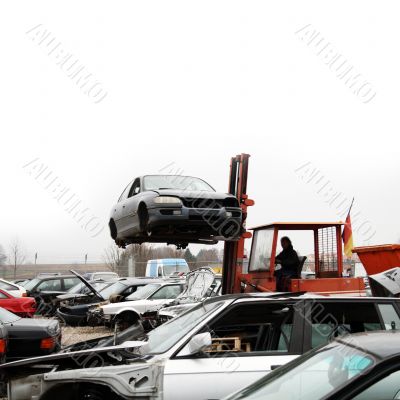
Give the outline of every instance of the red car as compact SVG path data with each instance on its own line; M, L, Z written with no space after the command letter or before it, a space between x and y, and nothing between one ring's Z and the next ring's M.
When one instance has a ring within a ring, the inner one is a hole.
M28 297L14 297L6 291L0 289L0 307L1 307L21 317L32 317L36 311L36 302L34 298Z

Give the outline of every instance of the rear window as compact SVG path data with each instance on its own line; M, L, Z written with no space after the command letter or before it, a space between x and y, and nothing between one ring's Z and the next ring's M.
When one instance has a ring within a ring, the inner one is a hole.
M375 303L361 302L346 303L342 302L335 303L315 302L312 307L311 344L313 348L329 342L339 336L347 334L379 330L383 329Z

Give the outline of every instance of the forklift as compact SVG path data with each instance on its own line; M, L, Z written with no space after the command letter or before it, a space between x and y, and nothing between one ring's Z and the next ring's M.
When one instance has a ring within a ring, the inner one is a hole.
M257 292L276 292L275 263L279 234L283 231L308 231L313 234L314 246L313 260L315 267L315 278L311 279L302 278L302 269L307 257L299 257L299 270L296 278L290 280L289 291L294 293L305 292L313 292L323 295L366 296L364 280L360 277L346 277L343 273L343 258L341 233L344 222L277 222L252 228L252 233L246 229L247 208L255 204L247 195L247 183L249 159L250 155L243 153L231 158L229 184L228 192L237 198L242 209L243 215L243 233L238 241L225 241L224 246L222 283L222 294ZM245 240L253 237L249 260L245 256Z

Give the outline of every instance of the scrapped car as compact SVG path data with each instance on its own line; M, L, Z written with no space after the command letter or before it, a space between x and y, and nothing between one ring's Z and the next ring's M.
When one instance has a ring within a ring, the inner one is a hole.
M4 364L0 369L7 373L10 397L14 400L30 399L33 395L40 399L57 398L61 400L80 399L79 394L89 388L96 391L98 400L113 398L118 399L133 399L194 400L219 399L252 383L274 369L289 362L305 352L345 334L378 330L392 330L400 325L399 307L400 299L360 297L356 298L313 296L309 294L295 297L291 294L268 293L258 294L227 295L211 298L199 303L187 312L147 333L143 333L120 346L132 348L130 357L116 356L113 363L104 362L98 365L77 361L82 351L59 354L18 363ZM96 358L101 349L97 348L85 352ZM65 390L73 386L73 391Z
M102 298L98 296L97 292L98 292L114 283L117 280L111 280L109 281L88 281L90 286L86 285L84 282L80 282L72 288L66 293L61 295L56 296L56 298L52 300L53 306L57 309L61 304L65 305L67 304L70 305L85 303L89 299L102 300ZM96 292L93 291L94 288Z
M230 194L218 193L207 183L201 179L193 177L173 175L146 175L134 179L125 189L112 209L109 221L110 233L116 244L123 247L127 244L149 242L165 242L184 247L189 243L215 244L219 240L237 240L242 232L242 211L236 197Z
M35 298L37 305L37 313L47 316L52 316L56 311L51 301L57 296L65 293L78 283L79 283L79 278L73 274L40 274L35 278L29 281L25 286L28 296Z
M200 267L187 275L186 280L186 288L175 300L168 303L162 308L160 308L157 314L152 317L156 319L156 325L165 322L183 313L191 308L201 301L207 298L221 295L222 283L222 276L219 274L215 274L210 267Z
M155 312L160 308L164 306L167 302L172 301L181 293L184 287L184 282L156 282L141 287L134 293L125 298L125 302L113 303L101 306L97 309L89 310L89 314L98 311L98 317L103 320L105 324L111 324L118 323L120 328L125 329L143 318L144 313ZM92 315L88 318L94 318Z
M26 289L22 286L15 283L10 282L3 279L0 279L0 289L7 291L10 294L15 297L26 297L27 293Z
M0 307L1 307L19 316L24 317L32 317L36 310L36 302L34 298L30 297L15 297L5 291L0 289Z
M0 307L0 322L6 329L8 336L7 361L49 354L60 350L61 332L59 322L55 320L45 319L22 318Z
M258 400L262 399L323 400L387 400L400 398L400 334L398 330L380 332L371 332L341 337L298 358L231 396L224 400Z
M136 291L140 287L158 281L152 278L120 278L108 286L98 291L87 281L81 277L83 282L91 289L95 296L89 296L82 298L76 298L60 303L60 306L57 310L56 314L58 318L68 325L74 326L79 325L97 325L102 323L101 319L88 319L88 312L91 307L108 304L111 302L118 302L122 301L128 296Z

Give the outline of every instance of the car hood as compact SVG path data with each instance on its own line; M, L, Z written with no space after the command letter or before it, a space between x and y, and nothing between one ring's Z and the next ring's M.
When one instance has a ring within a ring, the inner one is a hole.
M160 310L158 314L160 316L165 316L169 317L174 318L182 314L186 311L192 308L198 304L196 303L184 303L186 304L182 304L174 306L167 307Z
M27 359L10 362L4 364L0 364L0 372L5 370L9 370L17 368L30 366L37 365L50 364L55 365L62 362L67 359L72 360L77 360L81 357L93 354L93 349L86 349L82 350L62 353L63 352L55 353L50 355L30 358ZM98 354L110 352L115 352L117 353L125 350L143 346L147 342L139 341L128 341L119 345L106 347L96 348L95 352ZM76 366L77 369L82 368L81 364L77 361Z
M103 297L83 276L80 275L80 274L73 270L70 270L70 272L77 276L91 291L93 293L101 299L105 300L104 299Z
M189 273L186 278L186 288L176 299L177 302L184 299L190 299L194 301L198 301L205 297L206 294L210 287L213 283L215 279L215 275L211 268L207 267L202 267Z
M372 296L379 297L400 297L400 267L396 267L398 268L393 268L378 274L370 275L369 280Z
M208 191L192 191L188 190L170 189L160 189L156 190L152 190L156 193L163 196L173 196L177 197L186 198L213 199L220 200L224 199L228 197L235 197L232 195L223 193Z

